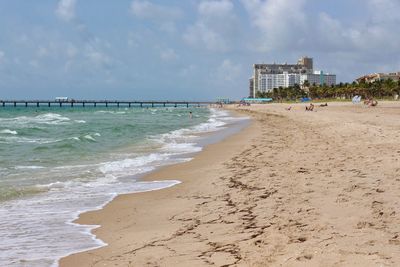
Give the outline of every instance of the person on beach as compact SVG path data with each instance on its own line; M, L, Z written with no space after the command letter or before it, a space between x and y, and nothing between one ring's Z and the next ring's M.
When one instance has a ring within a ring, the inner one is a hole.
M364 101L364 105L371 106L369 107L373 107L377 106L378 102L372 98L368 98Z
M309 107L306 106L306 111L313 111L314 107L314 103L313 105L311 102Z

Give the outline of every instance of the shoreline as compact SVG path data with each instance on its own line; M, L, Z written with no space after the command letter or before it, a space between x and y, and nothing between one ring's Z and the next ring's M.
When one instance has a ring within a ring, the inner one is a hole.
M99 247L86 250L78 251L68 254L59 259L57 262L61 267L65 263L60 263L61 260L69 258L74 255L87 253L109 246L108 242L106 242L97 234L97 230L103 227L102 223L97 224L93 224L92 219L86 220L87 217L97 216L97 213L102 213L105 208L120 198L130 197L137 198L133 196L139 195L136 197L141 200L143 194L152 194L158 191L163 191L178 186L183 183L183 180L178 178L174 179L162 178L158 173L168 172L169 168L173 169L178 166L192 162L210 146L214 146L225 140L237 135L251 126L252 122L251 117L248 118L239 112L234 110L229 110L230 114L235 118L240 118L241 121L230 122L221 129L215 131L200 133L199 136L201 138L198 143L202 146L202 151L185 154L185 156L189 156L192 160L182 162L169 164L161 166L150 172L137 176L138 182L167 182L175 180L178 183L166 187L139 192L135 192L118 194L109 201L97 209L86 211L79 213L76 218L70 221L69 223L88 227L88 232L94 240L101 244ZM81 262L74 262L71 266L81 266ZM241 117L245 118L242 121ZM67 265L69 264L67 260Z
M395 141L399 139L400 121L400 104L390 102L371 108L365 108L347 103L336 103L323 108L316 106L315 112L304 112L304 104L296 104L289 112L284 104L254 105L250 107L230 108L253 117L252 124L242 131L219 142L208 146L191 161L165 167L145 177L146 180L175 179L183 182L179 185L158 191L120 195L101 210L82 214L78 222L86 224L102 224L92 232L109 245L101 248L71 255L60 260L60 266L212 266L336 266L340 265L363 266L394 266L400 262L396 256L400 253L400 212L397 199L400 173L399 162L400 145Z

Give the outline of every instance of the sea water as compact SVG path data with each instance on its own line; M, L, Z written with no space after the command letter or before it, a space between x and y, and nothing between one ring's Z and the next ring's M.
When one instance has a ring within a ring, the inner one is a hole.
M60 257L73 253L106 245L89 232L96 226L85 226L72 223L81 212L101 208L118 194L156 190L180 184L179 177L166 177L161 181L145 182L140 180L140 176L161 166L190 160L194 152L200 151L205 137L203 133L218 131L230 125L236 120L223 110L202 108L38 108L0 108L0 266L56 266Z

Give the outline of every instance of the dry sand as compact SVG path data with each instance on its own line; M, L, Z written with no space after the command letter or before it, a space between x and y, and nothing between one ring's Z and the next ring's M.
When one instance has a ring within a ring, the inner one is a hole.
M72 255L59 261L62 266L400 266L400 103L380 102L377 108L367 108L357 104L329 103L328 107L316 107L315 112L304 112L304 104L292 105L292 110L287 111L284 104L260 105L238 108L230 107L254 118L252 125L239 133L217 144L210 145L190 162L167 167L146 177L147 180L179 179L183 184L164 190L119 196L102 210L83 214L79 223L103 225L93 233L110 245L99 249Z

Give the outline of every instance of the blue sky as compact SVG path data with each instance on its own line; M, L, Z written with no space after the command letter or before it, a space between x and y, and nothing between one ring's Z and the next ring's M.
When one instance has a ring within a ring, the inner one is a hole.
M163 99L212 100L218 97L240 98L248 94L248 81L253 63L272 62L296 62L301 55L313 56L315 69L337 74L337 81L350 82L363 73L400 70L400 12L400 0L338 0L334 1L300 0L175 0L168 1L144 0L39 0L35 1L17 0L0 0L0 98L53 98L57 96L67 96L75 98L112 99Z

